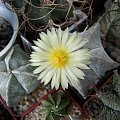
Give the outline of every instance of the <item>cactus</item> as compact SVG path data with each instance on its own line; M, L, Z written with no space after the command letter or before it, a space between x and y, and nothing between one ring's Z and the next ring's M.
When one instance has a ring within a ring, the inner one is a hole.
M106 106L104 106L103 110L99 116L98 118L91 118L91 120L120 120L120 112L118 111L116 111Z
M29 63L29 56L25 54L23 50L17 45L7 54L7 55L3 61L0 61L0 94L6 102L8 106L12 106L20 100L23 96L28 94L30 93L37 88L40 84L36 79L37 79L37 74L36 76L32 74L34 67L30 66Z
M104 104L105 105L113 109L114 110L120 111L120 101L119 96L114 92L116 91L111 90L113 91L109 91L101 94L103 95L100 97Z
M44 108L45 112L44 110L45 114L46 117L45 120L59 120L61 116L62 117L66 115L67 115L67 111L66 108L69 103L70 102L66 99L63 99L60 94L61 93L56 93L56 95L55 93L52 97L49 93L48 98L49 99L42 101L42 105L45 109Z
M106 91L101 92L101 95L99 97L102 101L104 103L104 107L102 112L101 113L100 120L102 119L105 120L119 120L120 118L120 98L119 100L120 96L120 76L117 71L116 69L114 72L113 78L111 79L112 81L110 85L110 89L106 89L108 90ZM94 120L96 119L91 119ZM98 118L97 120L99 120Z
M120 111L120 103L119 105L120 101L120 98L119 100L120 94L120 76L117 71L116 69L114 72L114 74L112 80L112 84L110 89L107 91L102 93L102 95L100 97L104 104L109 107L113 109L114 110Z
M110 0L107 0L109 1L107 2L111 4L105 4L105 13L100 22L101 26L101 30L104 41L105 39L107 42L111 42L116 45L114 46L120 48L120 35L119 33L120 29L119 24L120 26L120 16L119 18L120 14L120 0L114 0L112 3L112 0L111 1L110 3Z
M120 112L118 111L116 111L106 106L105 106L103 110L104 113L102 117L103 120L120 120Z
M22 12L23 18L28 21L31 25L36 27L45 26L49 23L49 20L52 20L54 22L59 22L63 21L63 19L69 20L68 19L72 17L73 17L73 9L72 5L69 4L67 0L57 0L53 1L49 0L45 1L46 0L31 0L31 2L27 2L24 0L18 1L20 0L17 0L12 2L13 6L18 9L23 9L21 10Z
M113 82L112 83L114 87L115 90L119 96L120 98L120 75L119 75L117 70L115 70L114 73L113 78Z

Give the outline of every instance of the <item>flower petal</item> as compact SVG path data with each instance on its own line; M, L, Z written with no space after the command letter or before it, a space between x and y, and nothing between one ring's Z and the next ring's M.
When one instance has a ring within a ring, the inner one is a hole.
M46 62L46 64L43 64L43 65L36 68L33 72L35 74L37 74L41 72L47 67L49 66L49 62Z
M53 76L55 72L55 69L50 69L52 70L49 70L45 77L41 80L44 81L44 85L48 84Z
M62 36L63 32L59 26L59 30L58 28L57 33L59 42L60 44L62 40Z
M79 49L85 45L85 44L89 41L85 40L83 41L78 44L77 44L74 45L69 47L73 48L69 51L71 52L75 51Z
M75 66L81 69L91 69L86 65L89 63L84 64L84 63L77 62L79 63L76 62L72 65ZM87 61L88 61L88 60L87 59Z
M32 46L33 49L38 52L41 52L41 49L40 48L36 46ZM43 51L43 50L42 49L42 51Z
M85 73L84 75L83 71L74 66L72 66L68 68L73 72L71 73L75 73L74 74L77 78L84 79Z
M48 53L44 52L35 52L35 53L30 55L30 58L33 60L48 60Z
M39 74L39 76L37 80L39 80L45 77L45 76L48 72L49 70L50 72L50 67L47 68ZM41 81L41 83L43 82L45 81Z
M55 70L55 72L52 79L51 84L51 85L52 90L55 86L57 78L57 72Z
M55 38L56 36L55 34L55 37L52 33L53 32L55 32L55 28L52 28L52 32L51 32L48 30L47 29L47 34L51 45L53 49L57 44L58 42L58 37L57 39Z
M66 74L69 79L69 81L71 84L72 85L75 87L77 85L78 81L77 77L76 77L68 67L66 67Z
M71 43L72 45L72 43L75 39L77 37L77 33L75 32L71 33L69 33L69 37L67 42L66 45L67 46L69 46Z
M82 49L75 51L70 53L70 54L73 59L76 58L83 58L85 56L89 56L89 52L88 49Z
M54 30L56 29L52 27L52 31L51 31L53 36L53 40L55 44L59 44L59 42L56 30Z
M65 45L68 40L68 37L69 31L67 27L63 33L62 38L62 45Z
M60 83L60 77L61 73L60 69L58 69L56 74L56 78L55 87L56 91L59 87Z
M42 41L50 47L52 47L50 43L49 38L46 33L42 32L39 34Z
M34 44L40 48L45 51L49 51L51 49L49 44L43 42L42 40L38 39L37 40L39 41L34 41Z
M39 66L43 64L42 62L35 62L30 64L32 66Z
M43 32L42 31L39 35L42 41L47 43L48 42L47 37L47 35Z
M68 80L64 69L62 69L61 72L61 85L64 90L69 88L68 87L69 80Z

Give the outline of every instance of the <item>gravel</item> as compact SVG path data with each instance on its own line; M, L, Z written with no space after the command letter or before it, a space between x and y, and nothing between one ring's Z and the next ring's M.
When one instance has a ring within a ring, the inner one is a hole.
M85 119L81 119L82 112L81 114L81 111L77 108L79 107L75 107L77 106L73 103L71 103L68 108L68 115L64 117L60 118L60 120L71 120L71 118L74 118L76 120L83 120ZM43 105L40 105L38 106L31 112L25 116L24 120L45 120L45 115L43 111L45 109L41 106Z
M13 112L14 110L17 115L18 113L18 115L27 110L36 102L40 100L40 98L42 98L46 93L47 95L47 89L45 89L41 87L40 87L35 90L35 91L28 95L22 98L20 102L18 104L13 106Z

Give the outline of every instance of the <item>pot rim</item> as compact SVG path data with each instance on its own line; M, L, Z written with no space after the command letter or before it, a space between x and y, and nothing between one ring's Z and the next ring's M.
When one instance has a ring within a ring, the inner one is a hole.
M1 52L0 50L0 60L4 58L5 56L9 51L12 47L16 39L19 27L19 23L17 15L15 12L15 11L12 7L12 6L7 3L5 3L1 0L0 1L0 17L4 18L9 23L13 29L13 34L9 42L6 46Z

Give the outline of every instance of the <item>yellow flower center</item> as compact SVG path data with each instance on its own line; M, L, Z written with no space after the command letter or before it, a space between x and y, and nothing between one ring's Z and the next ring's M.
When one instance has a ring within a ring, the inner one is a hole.
M69 56L68 52L64 49L54 49L54 51L53 49L51 53L50 51L50 62L53 67L60 68L65 67L66 64L68 64Z

